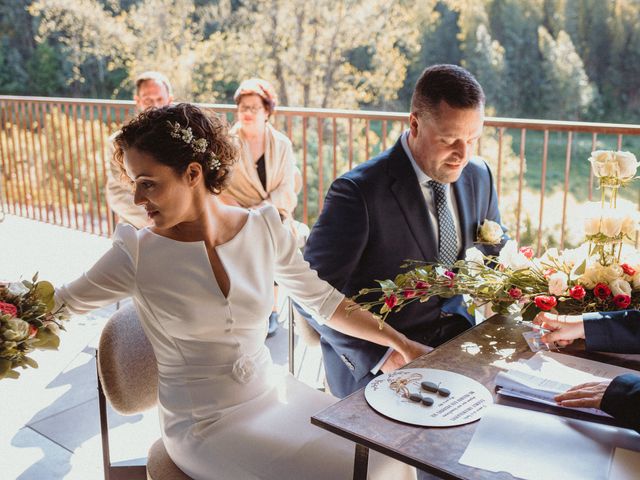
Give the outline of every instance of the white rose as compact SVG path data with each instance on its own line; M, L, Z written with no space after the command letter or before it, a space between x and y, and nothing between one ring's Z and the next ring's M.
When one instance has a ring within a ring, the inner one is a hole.
M623 277L624 272L621 266L617 264L613 264L608 266L600 268L600 281L607 283L609 283L615 280Z
M28 336L29 330L29 324L21 319L13 317L6 322L6 328L3 334L6 339L12 341L18 341L22 340Z
M592 165L593 174L597 177L608 176L609 165L613 162L613 157L612 152L608 151L593 151L589 160Z
M479 241L492 244L496 244L499 243L504 233L501 226L497 223L490 220L485 220L480 228L479 235Z
M601 232L608 237L612 238L618 236L621 232L622 228L623 218L615 213L611 213L602 217L601 228Z
M626 215L623 219L621 228L621 232L625 235L630 237L634 235L637 229L637 219L632 215Z
M589 289L593 289L598 282L598 274L597 267L594 265L588 266L585 270L584 274L577 281L584 286Z
M580 247L573 249L567 249L563 251L560 260L563 264L564 263L570 267L577 267L581 265L587 259L588 255L588 244L584 243Z
M531 261L523 254L519 250L515 241L510 239L501 250L498 259L499 263L504 266L513 270L519 270L531 267Z
M624 152L619 151L615 153L615 159L618 167L618 171L619 177L623 179L627 179L635 176L638 167L638 163L634 154L626 151Z
M630 295L632 290L631 285L625 280L621 278L617 278L609 283L612 293L614 296L619 294Z
M585 219L584 225L584 230L586 235L595 235L599 233L600 229L600 217L593 217Z
M562 295L566 292L568 285L568 276L563 272L556 272L549 276L548 282L549 288L549 293L558 296Z
M465 261L468 265L469 272L473 275L477 274L481 270L484 265L484 256L480 250L475 247L471 247L465 251Z

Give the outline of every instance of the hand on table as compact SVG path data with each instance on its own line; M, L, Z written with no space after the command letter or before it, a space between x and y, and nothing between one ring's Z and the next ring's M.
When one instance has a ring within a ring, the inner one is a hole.
M576 339L585 337L584 324L581 315L561 315L544 312L540 312L532 322L550 331L550 332L542 336L541 340L546 343L555 343L561 346L566 346L572 343Z
M558 395L554 398L559 405L567 407L594 408L600 408L601 402L605 392L611 381L607 380L602 382L591 382L578 385L571 388L562 394Z

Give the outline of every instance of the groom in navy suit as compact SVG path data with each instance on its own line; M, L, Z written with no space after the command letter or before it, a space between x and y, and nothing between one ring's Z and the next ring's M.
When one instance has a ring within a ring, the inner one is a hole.
M467 70L453 65L435 65L425 70L416 85L412 99L409 130L403 133L393 147L335 180L328 191L322 212L309 237L304 254L305 258L323 279L348 296L356 295L360 289L377 286L375 280L395 277L406 259L451 263L463 257L466 249L474 245L479 227L486 219L501 223L491 171L483 160L470 158L483 129L485 98L481 86ZM393 350L338 332L310 320L311 325L320 333L326 375L331 392L341 398L366 385L376 374L393 370L404 364L402 356ZM449 299L433 298L425 303L414 302L387 317L387 322L412 339L434 348L474 325L460 296Z

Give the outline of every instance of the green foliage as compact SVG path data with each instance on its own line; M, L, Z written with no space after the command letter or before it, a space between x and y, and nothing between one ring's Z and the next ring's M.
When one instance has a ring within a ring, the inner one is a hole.
M46 42L37 44L32 56L26 63L26 68L28 79L28 90L30 94L42 96L57 96L66 88L65 67L65 60L60 52Z

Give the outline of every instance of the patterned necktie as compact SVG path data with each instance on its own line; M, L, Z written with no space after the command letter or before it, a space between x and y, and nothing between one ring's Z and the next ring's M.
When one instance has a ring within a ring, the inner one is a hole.
M456 230L452 214L447 204L446 189L446 185L430 179L428 183L432 190L434 197L438 221L439 239L438 258L438 262L447 265L451 265L456 261L458 248L457 245L457 237Z

